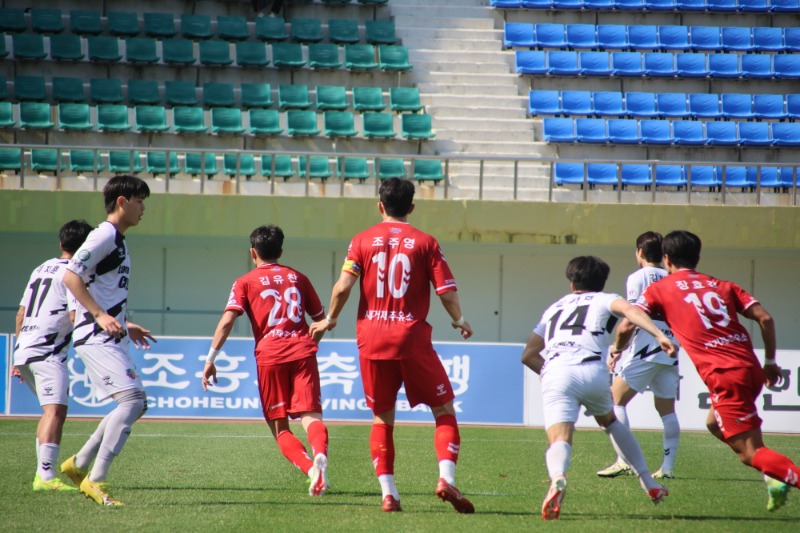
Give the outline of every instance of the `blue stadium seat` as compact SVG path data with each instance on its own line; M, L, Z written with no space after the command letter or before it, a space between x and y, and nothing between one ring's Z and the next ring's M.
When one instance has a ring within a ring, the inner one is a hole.
M752 105L752 95L748 94L729 93L731 94L721 94L721 102L723 118L730 119L750 119L754 117Z
M596 11L603 10L613 10L615 7L615 0L584 0L583 4L586 10L592 10Z
M771 55L767 54L745 54L741 56L741 66L743 78L760 79L770 79L775 77L772 67L771 59Z
M567 46L573 49L596 49L599 45L597 34L597 29L595 25L591 24L566 24L566 38Z
M645 6L645 10L650 11L675 11L677 7L675 0L644 0Z
M490 0L490 6L498 8L521 8L523 3L522 0Z
M547 115L559 115L564 113L560 103L560 95L558 90L531 90L529 93L529 99L528 112L530 116Z
M793 27L789 28L784 28L784 46L786 51L791 52L796 52L800 51L800 27Z
M637 120L633 119L608 119L608 132L609 142L616 144L637 144L641 143L641 137L639 133L639 125Z
M587 165L587 180L591 188L592 186L599 185L612 185L615 189L619 183L618 172L618 167L616 163L605 164L591 163Z
M643 118L657 117L658 113L655 94L647 92L627 92L625 96L626 108L627 114L632 117Z
M735 12L738 8L737 4L737 0L706 0L708 9L708 11L713 12Z
M642 11L644 8L644 0L615 0L615 9L619 10L628 11Z
M778 54L773 56L774 58L774 74L776 78L783 79L795 79L800 78L800 54Z
M783 94L757 94L753 96L753 109L755 117L762 120L770 120L785 119L788 115L784 108L785 99Z
M643 186L647 188L651 187L653 183L652 167L648 164L623 164L621 173L623 186Z
M578 53L573 51L549 51L547 54L548 69L546 70L548 75L577 75L581 72L578 66Z
M771 146L773 143L769 133L769 123L765 122L748 122L742 121L737 123L739 129L738 134L742 145L747 146Z
M658 27L658 37L659 47L663 50L690 50L689 30L687 26L677 25L663 25Z
M710 121L706 123L706 136L708 140L708 144L716 146L736 146L740 144L740 140L738 134L735 121Z
M504 27L503 44L504 48L520 47L531 48L536 46L534 36L534 26L530 23L505 23Z
M631 49L638 50L655 50L659 48L658 35L657 26L651 25L628 25L628 38Z
M594 113L591 95L591 91L570 91L562 91L561 96L561 105L563 112L566 116L574 115L583 116L590 116Z
M615 76L636 77L644 75L644 70L642 66L642 54L638 52L613 52L611 56L612 58L612 75Z
M610 54L607 52L599 52L579 51L580 74L584 76L610 76L612 72L610 65Z
M582 0L554 0L554 9L561 10L568 10L573 9L578 10L583 9L584 5Z
M534 24L534 38L537 47L548 48L565 48L566 44L565 28L563 24L544 23L544 24Z
M733 27L721 27L722 46L724 51L739 52L748 52L753 50L751 28L745 27L731 26Z
M644 72L645 76L654 77L675 77L677 73L675 69L675 54L662 52L644 52Z
M779 146L800 146L800 122L771 122L771 132L774 145Z
M597 34L599 45L604 49L614 49L625 50L629 48L629 44L627 32L627 26L622 25L601 24L597 26Z
M713 53L708 57L709 73L711 78L742 78L742 71L739 62L739 57L737 54Z
M689 94L689 106L693 118L699 118L716 119L722 117L719 102L719 95L715 94L697 93Z
M621 117L626 115L625 107L623 97L623 93L614 91L609 92L593 92L593 98L594 112L596 116L600 116Z
M788 185L781 180L780 171L779 167L769 166L763 166L759 167L747 167L747 171L748 177L764 188L773 188L773 189L790 187L791 183Z
M687 97L685 93L658 93L656 96L657 108L659 116L667 118L685 118L690 117L690 112L688 106Z
M522 0L522 7L532 9L552 9L554 6L554 0Z
M599 118L580 118L575 120L576 124L576 136L578 142L587 143L606 143L610 140L606 131L606 120Z
M568 118L543 118L543 135L545 142L560 142L569 143L577 141L574 131L574 123L572 119Z
M784 38L783 28L777 27L755 27L752 32L754 49L760 52L782 52L784 48L783 36Z
M786 107L788 118L795 120L800 120L800 94L787 94L786 97Z
M685 168L680 165L657 165L655 169L655 178L656 186L672 187L673 186L680 189L686 185Z
M707 7L706 0L676 0L677 9L679 12L696 11L706 11Z
M679 77L684 77L705 78L709 76L709 71L706 64L707 60L707 55L702 53L678 53L676 56L676 72Z
M717 168L713 166L701 165L692 165L685 168L685 174L692 187L707 187L711 190L718 190L721 185L721 182L717 176Z
M703 122L694 120L673 121L673 133L676 145L705 145L707 140L703 130Z
M690 44L692 49L696 51L720 51L723 49L722 44L720 28L716 26L692 26L690 29Z
M741 187L743 190L748 189L752 190L756 184L748 178L746 168L743 166L729 165L717 168L717 176L721 181L723 187Z
M744 12L765 13L769 12L769 7L768 0L738 0L738 11Z
M784 167L779 168L779 186L783 188L789 188L797 186L797 167ZM762 181L762 186L766 185Z
M543 75L547 73L546 58L545 52L541 51L516 51L515 53L516 73L528 75Z
M770 11L775 12L797 13L800 9L800 5L797 0L770 0Z
M641 120L640 124L642 140L643 144L672 144L674 140L671 131L671 123L667 120Z
M557 186L568 184L579 185L583 186L584 181L584 165L581 163L563 163L557 162L554 164L553 179Z

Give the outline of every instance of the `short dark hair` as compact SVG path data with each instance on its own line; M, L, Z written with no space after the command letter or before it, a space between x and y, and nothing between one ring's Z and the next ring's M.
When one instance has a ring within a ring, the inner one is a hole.
M383 204L385 213L392 217L405 217L409 212L413 203L413 199L415 191L414 185L410 180L398 178L389 178L382 182L379 192L380 201Z
M636 241L637 250L641 250L646 261L650 263L661 263L663 258L662 247L662 242L663 238L661 234L653 231L647 231L639 236Z
M699 262L702 244L700 238L696 235L688 231L682 230L677 230L671 232L664 237L662 244L663 253L669 257L670 262L679 268L687 268L694 269Z
M600 258L593 256L580 256L571 260L568 264L566 270L566 277L572 284L574 290L579 290L595 292L599 292L603 290L609 274L610 268L608 264Z
M76 252L84 242L88 235L93 229L89 223L82 219L71 220L62 225L59 231L59 241L63 251L71 254Z
M284 234L280 227L273 225L263 225L253 230L250 236L250 242L251 246L262 260L278 259L282 252L282 247L284 239Z
M145 198L149 197L150 193L149 187L145 181L137 177L128 175L122 175L111 178L106 184L103 191L106 212L111 213L114 211L117 198L121 196L129 200L134 197L139 198Z

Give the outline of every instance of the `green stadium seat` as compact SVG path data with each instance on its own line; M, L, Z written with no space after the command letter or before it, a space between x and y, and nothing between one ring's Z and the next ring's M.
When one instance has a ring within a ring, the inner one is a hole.
M97 106L98 128L103 131L112 132L118 132L130 130L131 128L128 117L128 107L121 104L102 104Z
M162 42L162 58L165 64L180 65L193 65L196 61L193 42L187 39L164 39Z
M274 43L271 45L272 55L272 62L275 67L280 68L302 68L306 63L302 51L302 46L297 43Z
M128 102L133 105L149 104L161 104L161 97L159 93L159 86L157 80L129 79L127 88Z
M388 113L365 113L362 115L363 121L363 132L365 137L369 139L389 139L394 137L398 134L394 131L393 116Z
M396 35L394 20L367 20L365 24L366 42L372 44L377 44L392 45L398 42Z
M393 46L385 45L378 46L379 65L382 70L389 71L398 71L398 72L411 70L414 66L409 63L409 54L407 46L395 45Z
M31 169L35 172L39 173L50 172L57 173L59 170L59 166L61 171L65 170L66 166L62 158L61 164L59 165L59 151L55 149L31 149Z
M102 33L101 15L99 11L91 10L70 10L70 26L72 34L85 36L92 35L98 35Z
M211 109L211 129L213 134L243 134L245 130L242 126L242 120L241 109L237 108L228 108L220 107Z
M339 46L331 43L313 43L308 45L309 67L316 70L324 70L337 69L341 67L342 63L339 59Z
M154 151L154 152L146 152L146 171L152 174L154 177L159 175L168 173L170 178L180 172L180 168L177 155L174 151L169 152L169 169L167 169L167 152Z
M156 49L156 39L148 37L134 37L129 38L125 41L126 53L126 58L129 63L155 63L159 61Z
M242 41L248 39L250 36L247 26L247 19L243 16L223 16L221 15L217 17L217 35L222 39L230 41Z
M431 117L429 114L401 114L402 132L403 137L409 140L424 140L433 138L436 134L432 133Z
M34 32L46 34L57 34L64 31L64 27L62 17L62 13L60 9L52 9L32 8L30 11L31 23L31 27Z
M95 164L95 150L70 150L69 155L69 170L78 174L91 173L101 173L105 168L102 162L100 154L97 152L97 164Z
M403 159L391 158L376 158L377 175L380 180L383 180L391 178L404 178L407 176Z
M435 184L444 179L441 160L418 159L413 161L413 179L414 179L420 182L427 181L433 181Z
M353 104L354 110L363 112L368 111L381 111L385 109L386 105L383 100L383 92L381 87L353 87Z
M292 160L291 156L285 155L278 155L274 156L274 170L273 167L273 157L264 155L261 159L261 175L266 177L269 176L281 177L287 180L295 175L292 166Z
M154 13L144 13L143 17L144 21L144 33L148 36L158 38L169 38L174 37L177 33L175 25L174 17L172 13Z
M21 168L22 150L18 148L6 148L4 149L0 149L0 171L5 171L12 170L18 172Z
M317 127L317 117L315 111L301 110L294 109L287 111L287 133L292 136L296 137L311 136L315 136L321 132Z
M212 29L210 16L199 14L181 14L181 34L184 38L194 40L208 39L214 35Z
M319 42L323 40L323 37L321 27L321 22L319 19L303 18L293 18L291 21L291 26L290 37L292 41L300 43L306 43Z
M137 13L131 12L126 12L111 11L107 13L108 30L110 35L122 37L132 37L140 34L140 30Z
M52 94L54 101L58 103L63 102L86 102L86 97L84 89L83 79L74 77L54 77L52 80Z
M90 81L90 90L91 100L95 103L121 103L123 100L121 81L116 78L92 78Z
M16 76L14 79L14 91L16 99L20 101L42 101L47 99L45 80L42 76Z
M251 154L223 154L223 170L226 175L233 178L238 174L244 176L248 179L256 174L255 165L255 157ZM237 159L239 167L237 172Z
M89 104L84 103L67 102L58 104L59 123L58 128L67 131L85 131L92 130L94 126L91 120Z
M188 175L195 176L203 174L210 179L218 174L217 155L212 153L206 153L202 155L199 153L185 153L184 165L185 171ZM203 167L203 161L205 161L205 165Z
M420 102L420 96L419 89L415 87L394 87L389 90L390 109L395 112L399 113L405 111L416 112L424 109Z
M46 102L20 102L20 127L27 129L44 129L48 130L53 128L54 124L51 119L51 111L50 104Z
M12 128L16 127L16 121L14 120L12 103L9 101L0 101L0 128Z
M166 110L163 106L155 105L141 105L135 107L136 127L137 131L145 133L162 132L169 130L166 120Z
M226 41L206 40L199 43L199 59L201 64L208 66L226 66L233 63L230 53L230 44Z
M205 123L205 114L202 107L188 106L177 106L173 108L173 128L176 133L205 133L208 129Z
M108 156L109 162L109 171L116 174L130 173L137 174L143 170L141 163L140 155L138 151L110 151Z
M236 52L236 58L237 64L241 67L264 67L268 65L266 50L266 46L263 42L257 41L240 41L235 44Z
M328 22L328 41L332 43L341 44L356 44L360 42L360 38L357 20L351 19L330 19Z
M338 178L345 180L357 179L362 183L370 177L367 159L363 157L340 157L338 160Z
M165 93L167 105L177 106L180 105L196 105L198 102L196 94L196 88L192 82L178 81L165 81Z
M42 35L33 33L20 33L12 35L12 41L14 58L18 60L39 60L45 58L47 55L44 50L44 39Z
M205 107L230 107L234 105L234 92L232 84L228 83L203 83L203 101Z
M308 109L312 106L309 96L309 90L307 85L298 85L280 85L278 91L278 101L280 109Z
M241 95L241 105L245 108L266 108L271 107L272 103L271 87L269 83L242 83L240 87Z
M331 177L330 162L327 156L315 156L311 155L308 161L308 176L312 179L316 178L324 181ZM301 178L305 178L306 176L307 167L306 156L298 156L298 173Z
M280 42L288 39L289 35L286 31L286 21L281 17L257 17L255 24L255 32L258 39L269 42Z
M375 61L375 49L373 45L367 44L350 44L345 46L345 67L350 70L370 70L375 69L379 66Z
M50 53L51 59L58 61L81 61L85 56L82 50L81 39L78 35L72 34L59 34L50 37Z
M249 111L250 123L250 133L254 135L274 136L282 134L283 130L280 126L279 112L276 110L254 108Z
M346 97L346 89L342 86L316 86L316 107L318 111L343 111L349 108Z
M338 111L326 111L324 114L324 131L325 135L331 138L348 137L352 137L358 134L354 127L354 116L352 112Z
M24 32L29 28L25 19L24 9L18 8L5 7L0 9L0 31L13 33Z
M88 56L90 61L101 62L118 62L122 57L119 52L119 42L116 37L104 36L90 36L88 39Z

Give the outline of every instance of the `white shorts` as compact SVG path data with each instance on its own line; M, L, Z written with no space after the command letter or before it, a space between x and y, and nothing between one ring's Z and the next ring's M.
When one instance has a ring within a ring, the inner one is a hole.
M52 404L68 405L69 392L69 376L66 361L61 360L63 356L59 355L25 365L16 366L24 380L37 397L41 406Z
M577 422L580 412L580 405L585 406L587 415L600 416L610 413L613 408L613 403L609 383L609 373L605 363L598 361L573 365L562 365L549 368L541 380L542 388L542 399L545 429L557 423L568 422L573 423Z
M673 399L677 398L680 378L678 366L654 363L637 358L630 361L621 368L618 374L636 393L642 393L650 389L657 398Z
M114 346L83 345L76 348L77 355L84 363L93 391L96 401L102 401L119 392L134 389L144 391L143 385L134 363L128 352L127 347L121 348Z

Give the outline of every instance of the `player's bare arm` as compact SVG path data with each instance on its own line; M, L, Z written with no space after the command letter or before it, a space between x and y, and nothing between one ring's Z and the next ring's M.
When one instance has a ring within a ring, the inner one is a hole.
M539 375L544 364L544 360L540 354L545 346L544 339L540 336L538 334L532 333L523 351L521 358L521 362L536 373Z
M644 311L638 307L631 304L622 298L619 298L612 301L610 307L612 312L619 316L626 318L636 326L651 334L659 343L663 351L672 357L677 357L677 348L667 336L658 328Z
M216 354L222 347L232 331L235 322L239 314L230 310L226 310L223 314L217 326L211 342L211 347L209 354L213 352ZM201 383L204 391L207 391L209 386L217 383L216 368L212 358L210 361L208 358L205 364Z
M69 270L64 273L63 283L78 301L94 318L97 324L108 334L116 338L120 338L124 332L122 325L113 317L107 314L96 302L89 292L80 276Z
M348 300L353 287L358 280L357 276L345 271L341 271L339 279L333 288L330 303L326 317L313 323L310 327L310 334L316 341L318 334L321 339L320 330L323 335L325 331L332 330L336 325L338 317Z
M451 317L451 324L453 328L458 329L465 340L469 338L473 335L473 331L469 323L464 320L461 309L458 293L455 291L449 291L439 295L441 302L445 309Z
M776 331L774 320L770 314L759 302L746 309L743 313L744 316L757 322L761 331L762 338L764 345L765 360L764 369L767 386L773 386L779 384L783 381L783 376L781 370L776 361Z
M141 349L148 349L151 347L149 341L156 343L158 341L152 336L151 331L137 324L127 321L128 336L136 348Z
M610 351L610 355L607 364L609 370L613 372L617 362L620 358L622 352L628 344L632 336L635 331L636 327L631 321L624 317L620 322L615 331L615 340L612 345Z

